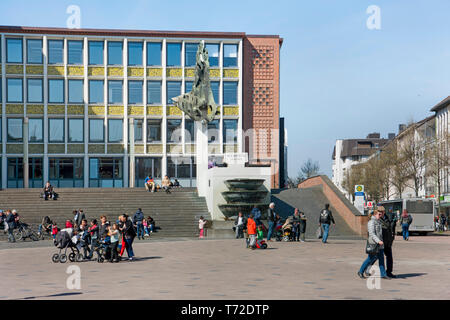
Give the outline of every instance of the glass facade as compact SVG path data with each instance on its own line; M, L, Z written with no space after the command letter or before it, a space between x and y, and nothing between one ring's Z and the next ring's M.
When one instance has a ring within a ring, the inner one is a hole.
M162 159L155 157L135 157L135 187L144 187L146 177L148 176L153 177L154 181L159 184L161 183L162 173Z
M173 145L184 141L188 144L195 144L195 123L188 117L182 120L183 115L173 106L172 98L191 91L193 83L183 67L194 68L198 44L191 39L166 39L134 38L124 42L124 37L104 38L87 36L69 37L62 35L49 35L46 41L41 35L33 34L25 37L6 35L3 61L7 70L1 80L4 84L3 101L6 105L5 134L3 138L7 143L7 154L1 155L11 160L11 166L0 167L3 187L24 185L18 169L22 165L20 156L23 139L23 117L29 116L28 139L34 153L41 151L34 157L36 172L29 178L41 186L44 177L57 187L109 186L122 188L129 178L123 176L124 155L120 156L115 152L121 148L109 148L108 144L124 144L124 130L128 131L129 141L129 118L134 117L136 152L141 158L136 164L144 169L136 169L136 185L147 171L157 179L166 174L183 180L182 186L195 186L195 166L190 158L194 153L194 147L185 146L186 158L174 157ZM238 46L228 39L206 44L211 68L216 68L210 87L216 104L239 109L239 76L230 71L223 81L221 59L224 67L239 68ZM221 142L237 144L237 131L239 114L234 111L227 114L220 113L209 126L209 142L222 146ZM142 68L146 76L130 76L123 64L131 66L149 66ZM105 74L91 75L84 66L105 66ZM8 66L7 64L34 64L39 66ZM174 67L173 74L165 69ZM110 65L114 67L113 72L109 72ZM83 162L87 154L89 161ZM169 149L165 144L172 144ZM42 167L45 159L46 167Z

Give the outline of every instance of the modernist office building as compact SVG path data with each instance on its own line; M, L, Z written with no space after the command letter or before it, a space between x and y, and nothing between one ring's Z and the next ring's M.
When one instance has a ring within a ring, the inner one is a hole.
M134 121L135 159L135 186L142 186L146 176L151 174L158 182L165 174L178 179L183 186L196 186L196 180L194 123L175 106L171 98L190 91L193 83L198 42L204 39L209 53L211 84L215 101L220 107L220 113L208 127L209 153L219 161L224 154L248 152L250 163L271 163L273 170L272 187L278 187L279 181L278 165L279 161L277 131L279 127L279 51L283 40L276 36L251 36L244 33L142 31L118 30L40 28L1 26L0 30L1 38L1 128L2 158L0 171L2 188L23 188L23 166L24 148L28 148L29 162L29 187L42 187L47 180L57 187L129 187L129 120ZM28 119L28 133L23 131L25 119ZM24 134L28 135L28 144L24 144Z

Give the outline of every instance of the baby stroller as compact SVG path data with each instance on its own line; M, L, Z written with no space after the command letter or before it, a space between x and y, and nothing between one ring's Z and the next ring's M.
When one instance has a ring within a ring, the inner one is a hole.
M287 226L283 231L283 241L287 242L292 240L293 232L292 233L292 228L289 226Z
M110 241L109 237L106 238L98 242L96 247L95 248L91 248L91 250L94 250L97 254L97 262L99 263L103 263L106 259L110 259L111 252L110 247Z
M284 233L282 227L282 225L277 225L275 228L275 235L276 241L282 241L283 239Z
M79 251L77 247L79 240L76 236L72 237L68 231L62 230L58 233L54 242L55 246L59 249L58 253L53 254L52 259L53 263L66 263L68 258L72 262L83 262L83 255ZM67 255L68 248L71 252ZM64 253L61 252L64 250Z

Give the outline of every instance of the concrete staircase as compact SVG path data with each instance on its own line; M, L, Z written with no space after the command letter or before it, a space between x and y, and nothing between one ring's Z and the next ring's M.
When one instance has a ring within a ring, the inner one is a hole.
M181 188L172 190L172 194L167 194L163 191L151 193L141 189L84 188L73 188L67 189L59 188L55 191L59 194L58 200L44 200L39 197L41 189L10 189L0 190L0 209L16 209L23 221L36 227L46 215L57 222L59 227L63 226L67 219L73 219L72 211L79 208L83 209L88 221L95 218L99 219L100 215L106 215L110 222L116 221L119 215L125 213L132 216L140 207L144 213L145 217L150 216L155 220L156 226L162 229L151 235L155 237L198 237L198 218L203 215L206 219L210 219L205 199L198 196L195 188ZM0 232L0 237L4 238L3 232Z
M272 200L275 204L275 212L279 213L283 218L293 215L295 207L301 211L305 212L307 219L306 238L315 238L315 234L318 227L320 213L326 203L330 203L330 210L331 210L336 223L336 227L331 227L330 235L329 238L352 239L362 239L359 235L352 230L341 216L339 211L334 208L332 203L325 196L321 187L318 186L305 189L294 189L272 190Z

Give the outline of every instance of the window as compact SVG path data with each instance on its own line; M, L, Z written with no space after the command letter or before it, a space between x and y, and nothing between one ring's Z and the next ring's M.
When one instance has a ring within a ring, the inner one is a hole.
M62 40L48 40L48 63L51 64L63 64L64 41Z
M223 57L223 67L237 67L238 65L238 60L237 62L238 56L238 46L233 44L224 44L223 48L224 52Z
M28 89L27 94L27 98L28 102L33 103L42 103L43 101L43 80L41 79L33 79L29 78L28 80L27 78L27 87Z
M185 93L188 93L192 91L193 83L192 81L185 81Z
M23 56L22 39L18 38L7 38L6 41L6 62L9 63L23 63Z
M38 39L28 39L27 42L27 63L34 64L42 64L43 62L42 47L42 40Z
M48 133L49 142L64 142L64 119L62 118L52 118L48 119L49 126Z
M142 66L143 64L143 43L141 42L128 42L128 65L131 66Z
M103 50L104 42L102 41L89 41L88 43L89 53L88 51L89 57L89 65L102 65L103 63Z
M175 66L181 66L181 44L179 43L167 43L167 65L168 67Z
M154 142L161 142L161 119L150 119L148 120L147 121L147 142L151 143Z
M237 143L237 132L238 120L232 119L226 119L224 120L223 121L223 142L225 143L229 143L234 144L232 143Z
M49 103L64 103L64 80L60 79L49 79L48 82L49 85L48 88L49 93L48 94Z
M68 119L68 142L73 143L84 142L84 119L78 118L74 118L76 119Z
M219 135L220 129L219 124L219 120L214 120L208 123L208 143L219 143Z
M114 187L119 188L123 187L123 158L89 158L89 187Z
M213 96L215 103L219 105L220 103L219 98L220 82L218 81L211 81L210 84L213 95Z
M195 178L196 174L194 159L190 157L189 158L175 157L167 157L167 173L169 177L176 178Z
M83 41L79 41L69 40L71 41L67 41L68 47L68 64L76 64L78 65L83 64Z
M206 44L206 46L205 46L208 52L210 67L218 67L219 65L219 44Z
M7 121L7 141L10 142L23 142L23 119L21 118L8 118Z
M230 105L237 104L237 95L238 83L236 82L223 82L223 101L224 105Z
M83 187L84 181L83 182L84 170L84 158L49 158L49 176L50 182L54 187L63 188Z
M150 66L161 66L161 57L162 45L163 44L159 43L148 42L147 45L147 65Z
M89 80L89 103L103 103L104 101L104 81L102 80Z
M161 89L162 85L161 81L148 81L147 84L147 103L150 104L160 104L162 99L161 98Z
M122 65L123 63L123 43L121 42L108 42L108 65Z
M142 142L143 140L143 119L134 119L134 141L137 142ZM128 142L130 142L130 126L128 126Z
M29 118L28 131L28 138L29 142L43 142L43 119L41 118Z
M83 80L68 80L68 99L69 103L83 103Z
M89 119L89 138L90 142L104 142L104 120L102 119Z
M185 66L188 67L195 66L196 62L196 55L198 47L198 45L193 43L186 43L185 46Z
M23 81L22 79L14 78L10 78L8 79L7 80L7 102L23 102Z
M128 81L128 103L131 104L142 104L143 102L143 81Z
M123 120L121 119L109 119L108 122L108 141L111 142L121 142L123 137Z
M172 98L181 95L181 82L177 81L167 81L167 104L174 104L174 101L173 103Z
M122 103L123 99L123 92L122 94L123 86L123 82L119 80L116 80L112 81L108 81L108 103Z
M193 143L195 140L195 131L194 121L191 119L185 119L185 142L188 143Z
M167 122L167 142L170 143L178 143L182 141L182 136L181 119L168 119Z

